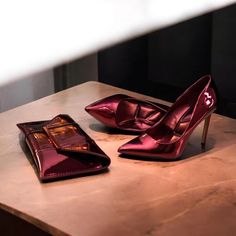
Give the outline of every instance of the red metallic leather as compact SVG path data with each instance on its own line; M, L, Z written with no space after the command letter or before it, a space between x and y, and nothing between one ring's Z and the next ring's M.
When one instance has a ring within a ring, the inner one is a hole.
M173 159L180 157L184 150L186 142L193 131L200 122L211 114L215 110L217 101L215 92L213 86L211 77L208 75L201 78L184 92L170 108L162 120L139 136L120 147L118 151L123 154L154 158Z
M36 166L37 173L41 181L55 180L59 178L94 173L106 169L110 163L110 159L96 144L80 127L74 120L67 115L59 115L51 120L22 123L17 125L23 132L26 138L26 142L32 154L34 162Z
M128 131L141 132L151 127L162 118L166 111L170 107L156 103L141 100L133 98L123 94L115 94L117 95L110 96L95 102L85 107L85 110L91 115L105 125L109 127L116 128Z

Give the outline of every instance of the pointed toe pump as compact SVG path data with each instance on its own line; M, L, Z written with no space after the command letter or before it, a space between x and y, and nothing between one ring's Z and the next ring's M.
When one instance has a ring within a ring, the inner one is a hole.
M118 151L123 154L154 158L168 159L170 160L179 158L183 152L188 139L191 134L201 121L205 120L202 138L202 147L205 147L206 138L211 115L216 108L216 95L211 77L208 75L201 78L184 92L176 101L165 115L162 120L136 138L121 146Z
M85 107L85 110L92 116L105 125L109 127L116 128L127 131L142 132L151 127L163 117L169 107L160 104L147 101L140 100L123 94L116 94L95 102Z

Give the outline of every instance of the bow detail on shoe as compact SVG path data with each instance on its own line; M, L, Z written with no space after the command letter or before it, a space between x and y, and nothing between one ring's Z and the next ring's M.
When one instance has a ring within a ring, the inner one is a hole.
M160 120L165 114L169 107L164 105L130 97L126 95L122 94L116 94L95 102L87 106L86 106L85 110L91 115L106 126L123 130L130 131L138 132L142 132L149 128Z
M133 130L145 130L149 128L155 124L166 112L166 110L152 103L140 101L136 99L132 98L126 98L119 103L116 111L115 118L117 126L121 129L129 129L131 126Z

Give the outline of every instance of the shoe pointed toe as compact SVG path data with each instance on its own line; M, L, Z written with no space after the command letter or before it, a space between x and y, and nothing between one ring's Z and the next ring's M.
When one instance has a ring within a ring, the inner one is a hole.
M114 114L114 110L112 109L108 106L102 103L98 103L96 104L92 104L85 107L86 112L87 112L93 116L96 115L107 117L112 118L110 117Z
M139 140L135 140L137 139L133 140L132 140L126 143L119 147L118 152L122 153L123 154L129 154L136 153L139 149L141 146L139 144Z
M120 101L125 97L127 97L126 95L118 94L116 95L110 96L95 102L85 107L86 112L87 112L96 119L105 125L111 127L115 128L117 127L115 117L117 107Z
M121 154L136 155L138 156L143 155L148 155L152 156L152 151L156 149L156 145L157 145L154 139L153 139L149 136L146 134L144 134L137 137L132 140L121 146L118 150Z
M92 111L96 110L94 105L90 104L91 105L88 105L85 107L85 111L89 113L94 112Z

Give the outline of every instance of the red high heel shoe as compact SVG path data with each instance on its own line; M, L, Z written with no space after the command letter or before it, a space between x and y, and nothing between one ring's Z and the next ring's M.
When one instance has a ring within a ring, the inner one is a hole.
M85 109L88 113L94 117L102 123L109 127L116 128L123 130L129 131L140 132L144 131L152 126L162 118L168 108L167 106L151 102L139 100L128 96L123 94L115 94L117 95L110 96L95 102L85 107Z
M175 159L181 156L185 147L186 142L193 131L201 121L205 119L205 122L202 139L202 146L204 149L211 115L216 108L216 94L214 90L211 77L208 75L201 78L184 92L171 107L162 120L149 129L144 133L120 147L118 151L123 154L147 157L155 157L167 159Z

